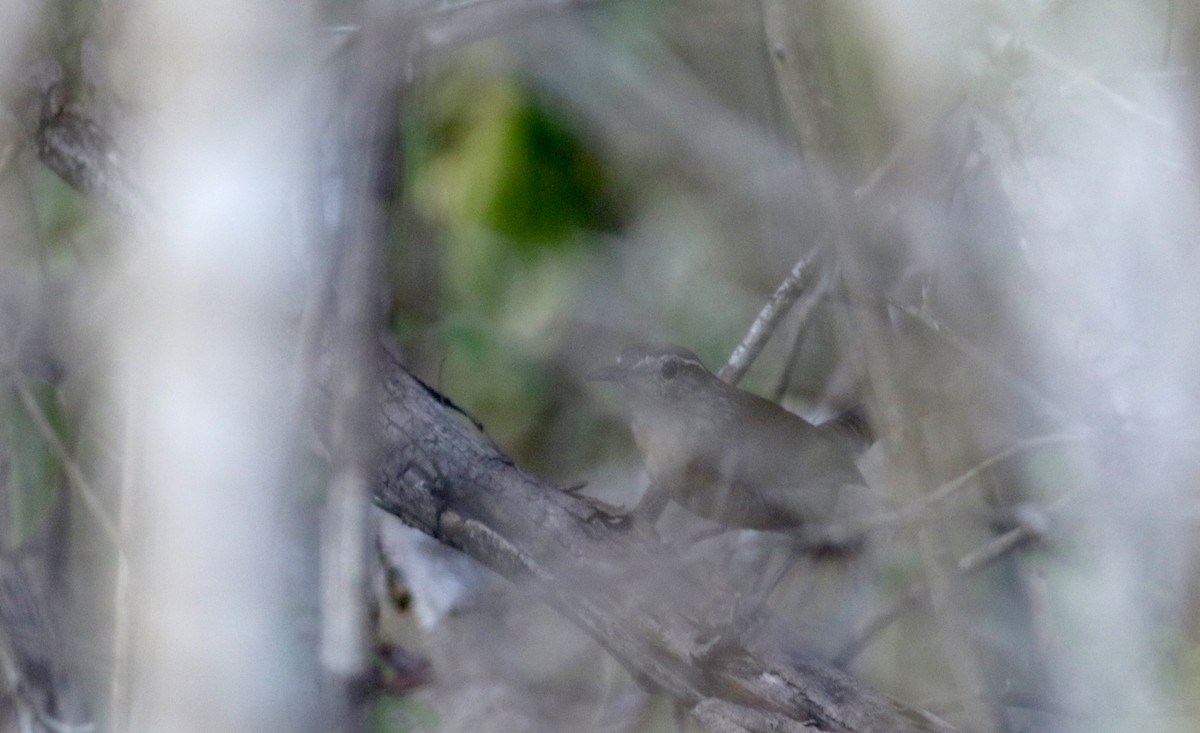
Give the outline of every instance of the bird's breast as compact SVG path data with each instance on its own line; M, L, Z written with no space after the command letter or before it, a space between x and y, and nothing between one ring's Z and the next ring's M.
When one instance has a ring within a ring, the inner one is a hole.
M670 490L677 481L675 476L685 470L686 463L702 449L702 442L698 430L689 427L656 425L653 420L634 420L632 427L636 444L642 456L646 471L655 482Z

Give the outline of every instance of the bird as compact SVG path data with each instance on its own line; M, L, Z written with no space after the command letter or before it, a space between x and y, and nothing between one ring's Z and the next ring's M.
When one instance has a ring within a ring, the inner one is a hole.
M816 531L836 521L849 519L862 511L867 499L865 482L854 461L854 441L834 425L816 426L773 402L724 382L707 369L692 350L669 344L647 343L625 347L615 362L587 374L589 381L616 384L633 436L652 484L690 512L728 527L764 530Z

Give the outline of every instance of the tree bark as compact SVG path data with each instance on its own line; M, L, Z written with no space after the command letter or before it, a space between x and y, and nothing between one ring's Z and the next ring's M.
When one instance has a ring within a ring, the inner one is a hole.
M525 584L590 634L644 684L685 704L709 730L802 730L804 725L823 730L870 732L938 731L941 727L934 719L903 707L830 666L796 655L751 653L737 638L705 622L703 610L721 602L722 589L675 559L650 528L606 511L604 507L545 483L512 463L469 421L455 415L439 396L408 373L395 355L385 349L381 419L385 456L375 500L386 510L442 542L460 550L513 581Z

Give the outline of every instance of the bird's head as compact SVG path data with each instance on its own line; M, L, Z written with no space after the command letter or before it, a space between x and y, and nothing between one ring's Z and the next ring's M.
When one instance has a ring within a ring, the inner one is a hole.
M624 349L615 362L587 374L588 381L613 382L621 388L622 396L631 409L672 407L685 408L712 388L712 383L718 381L693 352L681 347L665 344L635 344Z

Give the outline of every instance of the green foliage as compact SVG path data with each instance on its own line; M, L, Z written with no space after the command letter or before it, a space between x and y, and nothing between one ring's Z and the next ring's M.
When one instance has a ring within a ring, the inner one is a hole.
M612 210L606 204L604 173L600 163L548 109L528 98L521 101L502 122L504 134L495 164L494 190L481 213L480 224L507 237L518 250L552 246L567 242L576 230L610 230L615 224Z
M583 281L608 265L610 258L595 233L614 230L620 223L611 176L598 157L546 100L535 96L521 80L502 71L502 57L480 55L444 70L414 96L406 129L408 185L416 211L439 231L439 283L422 286L438 300L432 311L437 325L429 330L410 312L395 315L401 338L423 336L437 362L426 366L428 377L484 422L491 436L522 458L537 461L540 426L563 398L547 367ZM408 302L428 302L417 296Z
M417 104L420 108L408 128L410 164L420 206L460 237L473 228L496 236L492 245L527 253L570 247L588 241L581 232L613 230L620 224L608 176L600 160L546 101L534 96L521 81L511 76L490 74L465 65L447 71L431 84Z

